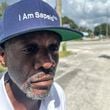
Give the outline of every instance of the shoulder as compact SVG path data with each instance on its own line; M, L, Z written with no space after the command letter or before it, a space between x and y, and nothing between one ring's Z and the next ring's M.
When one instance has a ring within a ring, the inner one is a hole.
M55 82L54 82L50 90L50 92L48 96L43 100L42 101L40 110L66 110L65 105L66 105L65 102L65 96L63 90L60 86L60 85Z
M3 89L3 80L4 78L3 77L5 76L1 75L0 76L0 92L1 94L1 89ZM0 72L0 74L1 74L1 73Z
M0 73L0 81L3 75L3 73Z
M54 82L52 88L52 89L58 93L60 95L64 95L64 92L62 88L58 83Z
M3 80L3 76L0 80L0 103L3 103L4 99L4 87L3 82L4 84Z
M0 79L0 97L3 97L4 97L6 93L5 88L4 79L5 73L3 73L1 78ZM0 99L1 101L1 98Z
M51 90L51 95L54 100L55 104L56 107L61 109L57 109L60 110L65 110L65 104L66 100L65 102L65 96L64 92L62 88L58 83L54 82L52 87Z
M3 81L4 83L3 79L3 75L1 79L0 77L0 97L2 97L3 95L3 93L4 89L3 91L4 86L3 88ZM0 99L1 99L2 98L0 98Z

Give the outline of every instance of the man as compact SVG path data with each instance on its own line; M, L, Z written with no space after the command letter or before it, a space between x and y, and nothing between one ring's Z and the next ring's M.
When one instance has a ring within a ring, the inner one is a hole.
M0 101L1 109L4 110L65 110L65 97L63 91L60 86L56 83L54 81L55 71L57 66L58 60L58 52L61 40L62 41L64 41L79 38L83 35L79 32L65 28L60 27L59 17L54 9L46 3L41 0L23 0L21 1L16 3L8 7L5 11L3 18L3 33L1 36L0 40L0 44L2 48L4 60L8 70L3 76L0 82Z

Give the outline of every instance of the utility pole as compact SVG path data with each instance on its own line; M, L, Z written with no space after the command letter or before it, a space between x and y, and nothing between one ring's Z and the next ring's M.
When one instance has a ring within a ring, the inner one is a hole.
M60 18L60 25L62 25L62 0L56 0L56 10Z
M107 21L106 26L106 38L108 38L108 7L106 10L106 17Z

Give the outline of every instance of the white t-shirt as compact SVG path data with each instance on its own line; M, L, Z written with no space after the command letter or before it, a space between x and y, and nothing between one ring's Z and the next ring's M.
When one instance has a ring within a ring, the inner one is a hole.
M41 102L40 110L66 110L65 105L65 96L63 91L61 87L55 82L54 82L52 87L51 88L49 96L47 97L43 100ZM1 105L0 109L3 110L14 110L13 106L8 96L7 92L5 88L4 81L4 74L0 81L0 107Z

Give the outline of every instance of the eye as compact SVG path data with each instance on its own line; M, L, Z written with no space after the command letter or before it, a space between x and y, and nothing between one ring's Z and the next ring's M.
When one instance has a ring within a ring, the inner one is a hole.
M39 49L38 50L38 45L34 44L29 44L31 45L27 45L23 50L24 53L27 54L32 54L37 53Z
M49 47L49 51L54 52L59 50L59 45L57 44L53 44L49 45L48 49Z

